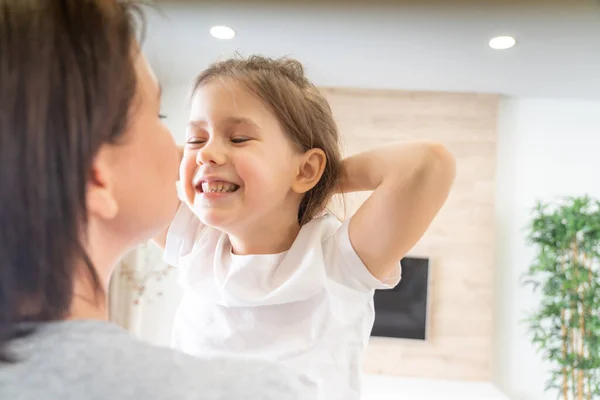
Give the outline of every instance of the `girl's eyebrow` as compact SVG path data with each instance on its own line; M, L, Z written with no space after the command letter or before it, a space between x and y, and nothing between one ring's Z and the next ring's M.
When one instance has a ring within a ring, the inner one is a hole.
M248 128L253 131L258 131L259 129L258 125L255 122L248 118L242 117L228 117L224 122L225 124L237 126L239 125L244 126Z
M241 117L227 117L223 122L223 124L234 125L244 125L248 126L253 129L258 129L257 124L249 118ZM207 123L205 120L193 120L189 122L189 126L196 129L206 129Z

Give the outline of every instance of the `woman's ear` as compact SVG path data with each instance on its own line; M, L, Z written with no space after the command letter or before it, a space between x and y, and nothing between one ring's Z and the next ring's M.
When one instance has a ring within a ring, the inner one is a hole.
M118 215L118 205L113 192L113 188L110 181L110 170L99 155L94 161L89 175L87 184L86 201L88 215L92 217L96 217L103 220L112 220Z
M325 153L322 149L318 148L310 149L302 155L292 186L292 190L297 193L302 194L307 192L313 188L319 181L324 171L327 161Z

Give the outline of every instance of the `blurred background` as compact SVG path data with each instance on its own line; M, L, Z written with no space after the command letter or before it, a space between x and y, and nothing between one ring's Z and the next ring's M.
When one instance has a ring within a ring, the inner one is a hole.
M540 304L541 298L520 281L536 253L526 242L525 231L534 202L563 196L600 195L600 30L600 2L594 0L390 1L192 1L162 0L146 10L148 23L143 48L163 87L163 114L178 143L184 143L192 78L212 62L239 54L245 56L256 53L272 57L291 56L304 63L308 77L321 88L330 102L343 136L345 155L398 140L432 139L444 142L457 157L458 178L450 198L429 231L408 256L427 261L418 264L429 273L413 275L424 282L417 313L426 333L424 339L373 336L365 358L365 399L485 399L544 400L557 398L558 389L544 390L552 367L535 349L524 318ZM129 255L113 279L111 290L112 318L149 342L169 346L172 319L181 296L176 270L162 264L160 251L148 244ZM347 199L350 213L365 199L362 195Z

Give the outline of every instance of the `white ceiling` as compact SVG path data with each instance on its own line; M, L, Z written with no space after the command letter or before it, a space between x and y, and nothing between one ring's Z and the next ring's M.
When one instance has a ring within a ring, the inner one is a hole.
M188 1L165 0L158 2L160 12L150 11L144 50L163 84L185 84L210 63L238 51L244 55L259 53L270 56L293 56L303 62L310 78L319 86L452 91L488 92L522 96L567 97L600 99L600 0L566 0L562 2L527 0L441 2L437 1L367 2L273 2L213 3ZM514 35L519 43L512 50L494 51L487 46L488 40L495 35ZM209 36L209 28L214 25L228 25L238 33L232 41L220 41Z

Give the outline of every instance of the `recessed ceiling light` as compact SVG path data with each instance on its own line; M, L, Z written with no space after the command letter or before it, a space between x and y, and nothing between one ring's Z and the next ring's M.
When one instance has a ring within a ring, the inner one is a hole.
M226 26L215 26L210 29L210 31L211 35L216 38L219 39L227 40L232 39L235 35L235 31L232 29Z
M493 49L498 50L502 50L511 48L516 44L516 40L513 37L509 36L499 36L492 38L489 42L489 46Z

